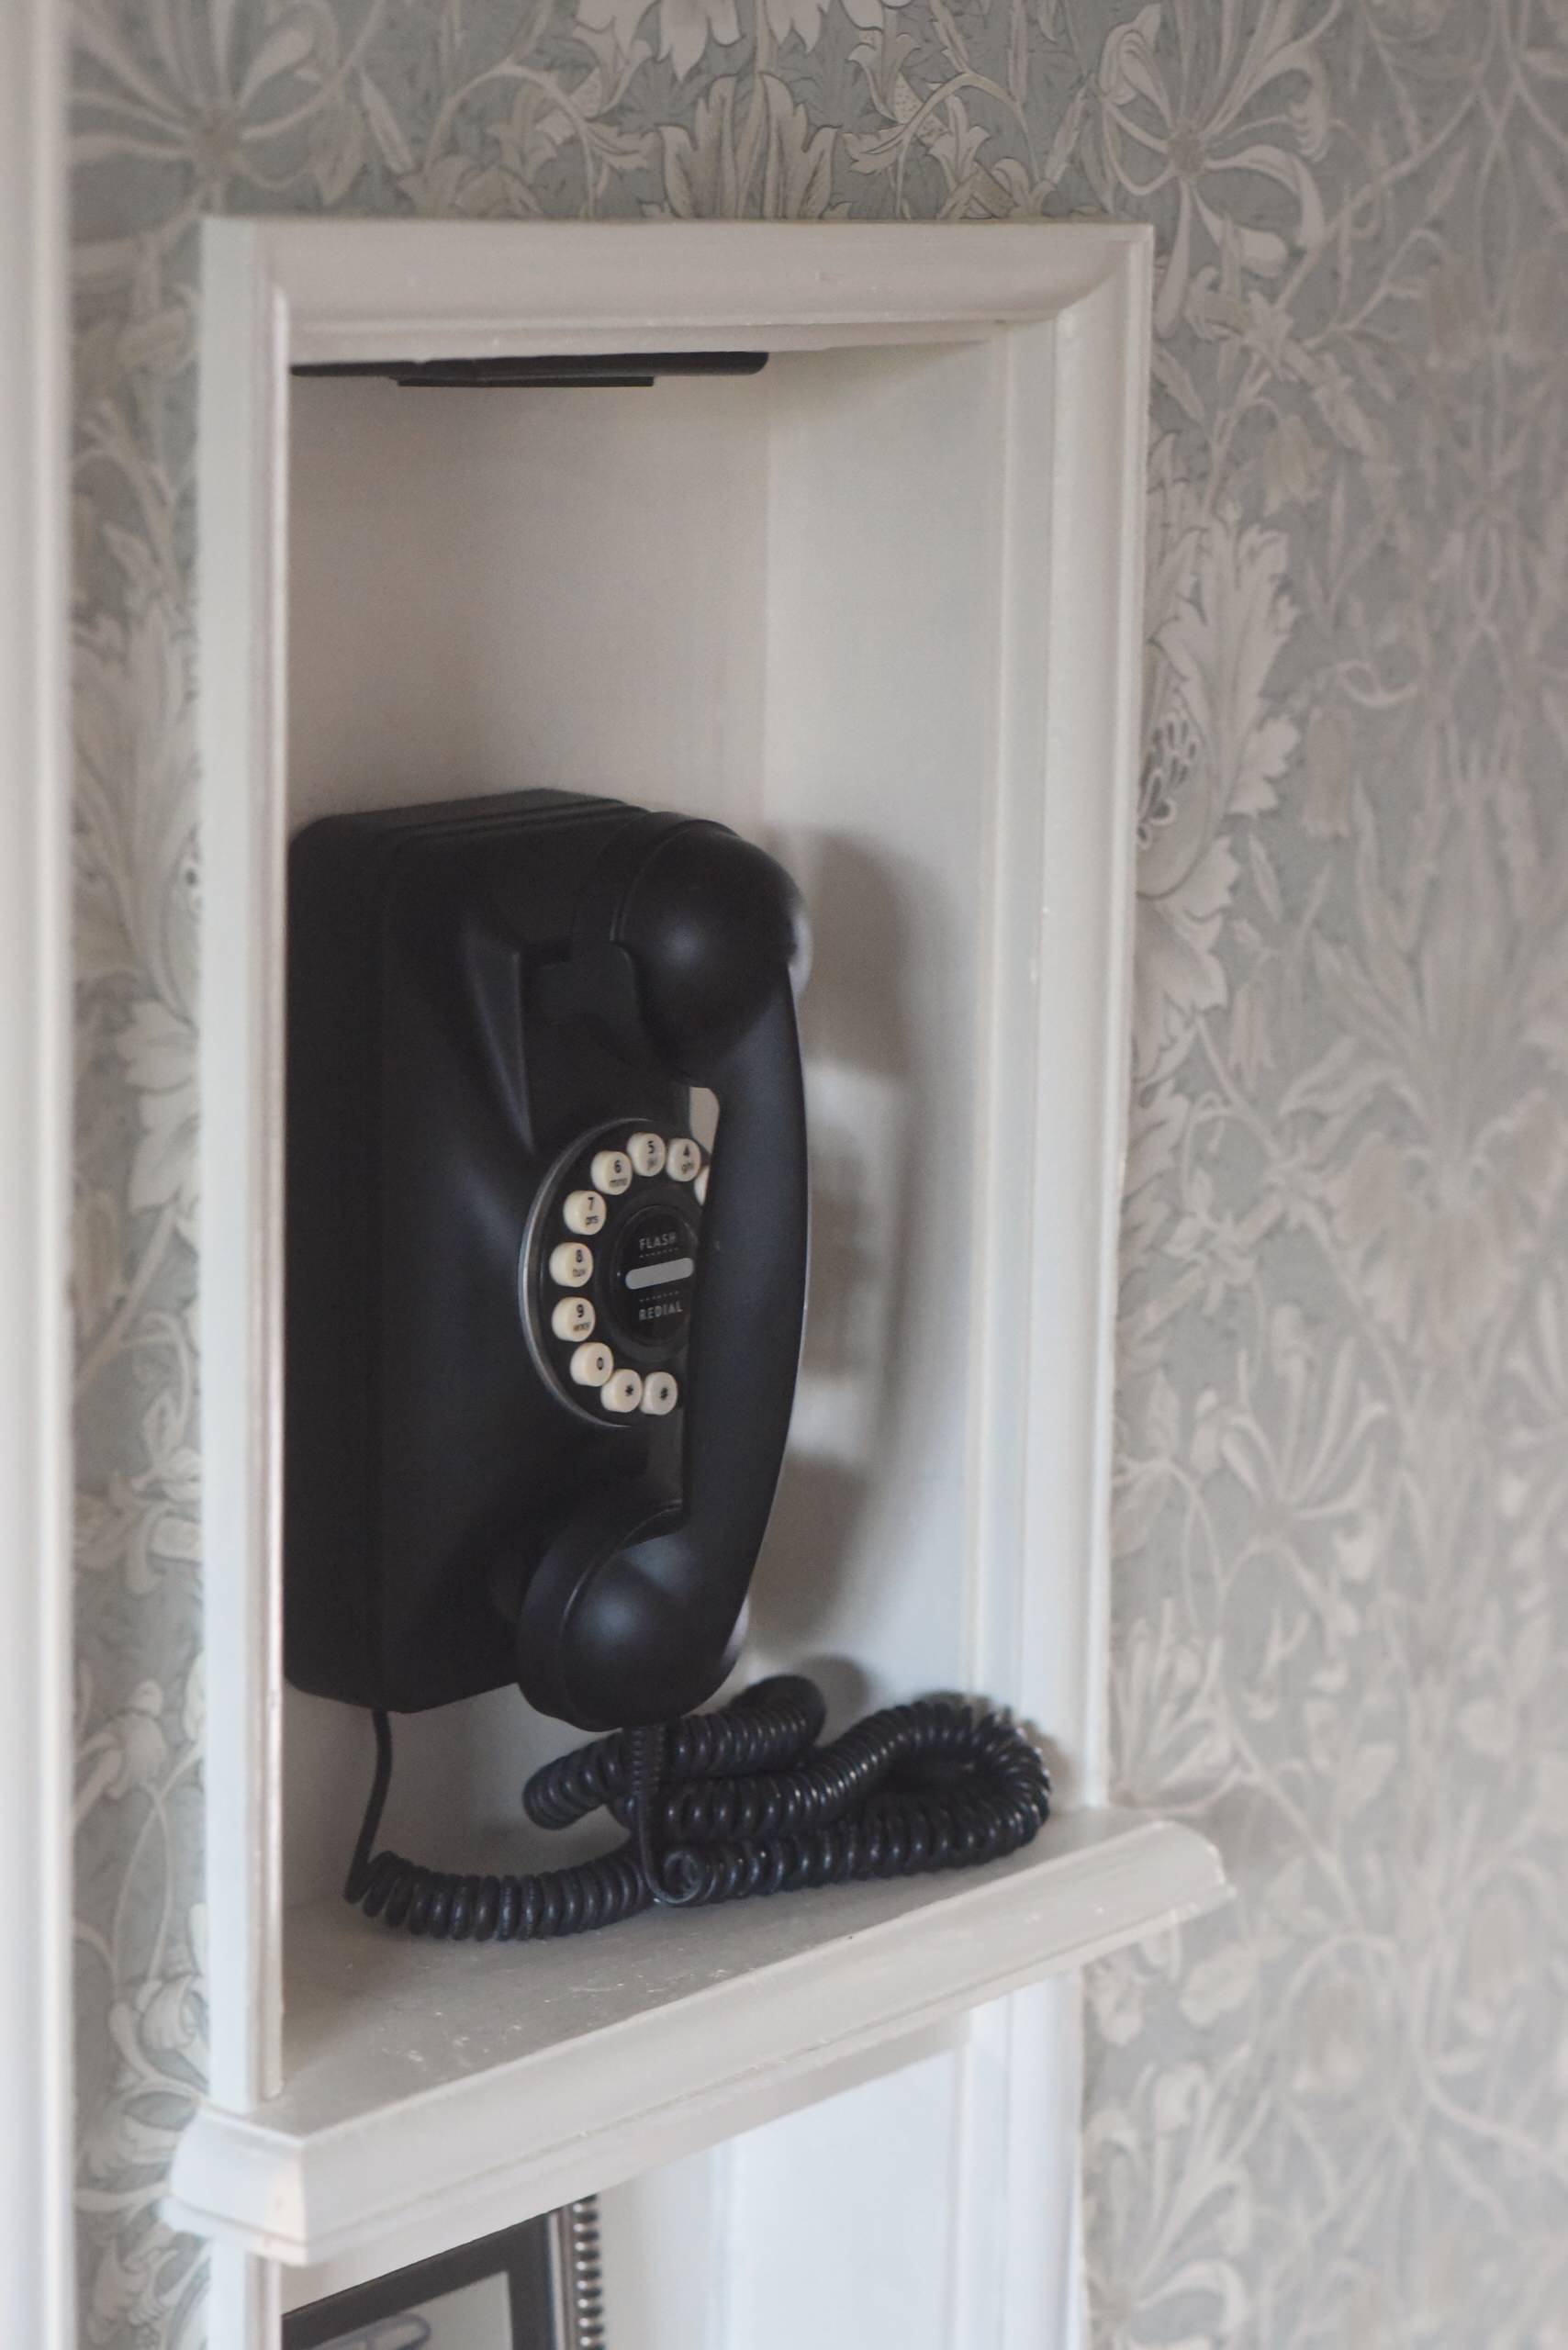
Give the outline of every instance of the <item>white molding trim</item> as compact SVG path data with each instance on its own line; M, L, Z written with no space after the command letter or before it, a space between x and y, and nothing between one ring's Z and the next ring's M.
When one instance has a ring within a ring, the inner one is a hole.
M1069 1806L1103 1804L1113 1337L1126 1083L1151 237L1110 225L554 224L222 220L205 226L200 464L204 901L202 1069L204 1530L208 1624L212 2091L177 2164L177 2211L250 2248L219 2255L235 2349L262 2341L271 2260L308 2258L336 2230L307 2191L330 2150L305 2144L269 2172L290 2105L282 2053L280 1385L288 367L297 363L638 348L817 349L1000 340L1006 345L1004 627L991 810L988 1055L973 1139L980 1159L969 1458L979 1503L965 1566L970 1667L1060 1741ZM956 2340L966 2350L1056 2350L1075 2338L1075 2262L1048 2256L1075 2239L1079 2158L1060 2117L1079 2088L1077 1986L1047 1986L976 2034L963 2130L986 2158L960 2216ZM1141 1897L1121 1881L1118 1942L1218 1897L1222 1880L1203 1840L1169 1824L1126 1840L1126 1868L1148 1863ZM1019 1945L992 1979L942 1993L948 2008L996 1994L1107 1946L1086 1932L1053 1958L1039 1919L1033 1964ZM1026 1186L1031 1253L1002 1258L998 1169ZM624 2176L607 2116L592 2165L565 2192ZM687 2100L716 2118L736 2082L719 2061ZM628 2108L619 2125L644 2162L668 2143ZM1000 2312L993 2252L1002 2234L1019 2286ZM493 2207L528 2192L519 2171ZM919 1975L906 1933L897 1963ZM985 1907L980 1885L951 1908Z
M70 1144L69 777L65 704L67 601L64 525L67 457L62 19L50 0L18 0L0 13L0 1097L8 1113L0 1179L0 1550L5 1564L0 1658L0 1876L8 1895L0 1998L0 2261L6 2280L8 2329L41 2350L66 2350L74 2339L71 2237L70 1428L68 1264Z
M1153 238L1143 226L819 224L708 221L686 223L340 222L329 219L279 222L213 220L205 228L214 276L246 261L259 282L270 282L285 312L291 363L635 349L639 333L656 337L655 349L805 349L963 339L1052 318L1130 272L1134 295L1148 288ZM649 236L657 238L658 269L647 271Z

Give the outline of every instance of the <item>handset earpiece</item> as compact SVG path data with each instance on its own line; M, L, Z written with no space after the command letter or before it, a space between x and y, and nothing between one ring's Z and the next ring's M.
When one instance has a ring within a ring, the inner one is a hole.
M644 1482L614 1488L562 1528L531 1579L517 1620L518 1684L535 1707L586 1728L628 1727L668 1719L711 1698L728 1671L783 1460L800 1355L807 1274L808 1193L804 1101L793 991L808 949L805 916L792 881L769 856L715 823L654 820L623 848L574 944L577 1004L627 1056L651 1054L689 1083L714 1092L721 1110L695 1276L678 1501Z

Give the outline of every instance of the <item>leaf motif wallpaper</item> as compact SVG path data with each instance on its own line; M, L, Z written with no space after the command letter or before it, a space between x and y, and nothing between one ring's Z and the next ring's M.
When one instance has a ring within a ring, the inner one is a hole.
M196 2350L204 2333L200 2260L155 2217L163 2169L201 2076L204 2022L198 1796L202 1732L193 1217L196 996L192 588L196 221L204 210L989 219L1093 213L1154 222L1159 240L1133 1139L1126 1190L1115 1617L1115 1766L1122 1794L1195 1818L1221 1841L1241 1894L1232 1915L1095 1971L1086 2134L1094 2337L1102 2350L1417 2344L1463 2350L1566 2350L1568 2328L1568 0L76 0L76 660L81 1062L76 1268L80 1387L79 1961L83 2333L104 2350Z

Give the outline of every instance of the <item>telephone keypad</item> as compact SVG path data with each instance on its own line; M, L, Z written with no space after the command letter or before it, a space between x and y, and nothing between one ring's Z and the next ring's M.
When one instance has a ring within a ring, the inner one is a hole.
M589 1237L603 1229L607 1213L605 1201L599 1192L592 1190L577 1190L568 1195L563 1207L563 1219L569 1231Z
M695 1284L701 1212L707 1194L708 1165L700 1145L689 1136L666 1136L645 1126L597 1135L564 1156L535 1205L520 1296L535 1359L558 1393L581 1416L626 1422L667 1417L682 1401L679 1379ZM581 1237L552 1240L551 1226L563 1229Z

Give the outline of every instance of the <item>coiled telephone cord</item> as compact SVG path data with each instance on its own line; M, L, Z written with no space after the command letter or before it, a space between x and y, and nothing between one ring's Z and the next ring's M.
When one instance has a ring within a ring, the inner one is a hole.
M345 1899L391 1927L435 1939L532 1941L604 1928L655 1905L702 1906L759 1895L981 1865L1027 1846L1049 1814L1050 1781L1042 1759L1019 1731L993 1713L958 1700L934 1697L873 1713L825 1746L818 1746L826 1711L821 1690L803 1676L779 1676L758 1683L717 1711L601 1738L542 1767L523 1788L523 1807L535 1825L561 1829L601 1807L629 1832L627 1843L606 1856L531 1874L465 1874L431 1870L375 1845L393 1765L389 1719L375 1712L375 1774L344 1890Z

